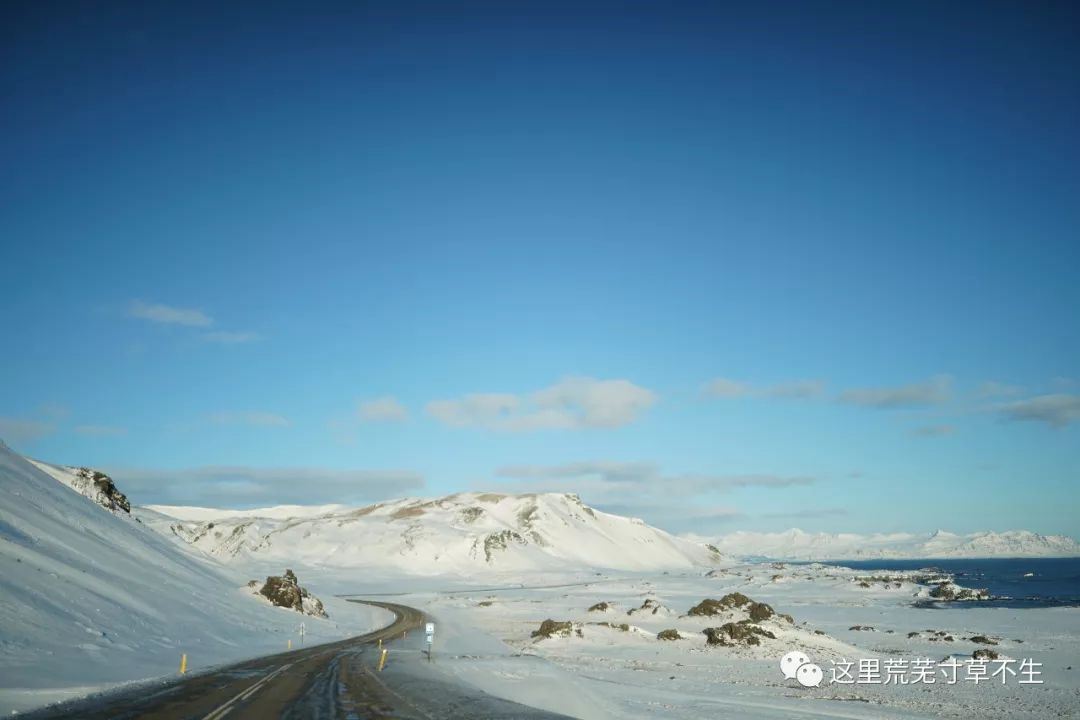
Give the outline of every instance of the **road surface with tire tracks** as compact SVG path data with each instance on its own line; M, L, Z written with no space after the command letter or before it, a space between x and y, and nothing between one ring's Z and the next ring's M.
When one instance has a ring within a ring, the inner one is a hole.
M406 642L407 634L424 625L425 614L414 608L390 602L353 600L391 611L396 620L385 628L354 638L263 657L158 684L148 683L51 707L20 716L40 720L56 718L178 720L266 720L274 717L289 720L376 720L386 718L409 720L482 720L502 718L538 720L564 717L493 697L481 691L425 673L419 641ZM378 673L380 640L390 651L393 663L409 662L416 666L412 674Z

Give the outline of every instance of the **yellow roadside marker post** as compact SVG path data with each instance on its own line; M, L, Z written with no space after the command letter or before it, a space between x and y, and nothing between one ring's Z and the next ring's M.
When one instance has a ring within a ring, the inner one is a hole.
M179 672L182 675L186 674L187 666L187 655L182 653Z
M385 665L388 650L384 647L381 652L380 658L378 666L378 671L381 672Z
M291 641L291 638L289 639L288 640L288 644L287 646L290 651L292 647Z

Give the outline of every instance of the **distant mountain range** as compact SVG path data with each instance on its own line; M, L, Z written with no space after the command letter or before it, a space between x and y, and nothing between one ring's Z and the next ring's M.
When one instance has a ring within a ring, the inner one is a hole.
M736 532L713 538L687 536L692 540L710 543L724 553L743 558L764 558L778 560L942 559L955 558L1026 557L1080 557L1080 543L1064 535L1045 535L1021 530L959 534L939 530L928 534L901 533L864 535L844 533L812 533L792 529L776 533Z
M396 500L360 508L325 506L316 508L280 507L243 511L153 505L135 510L138 516L161 531L171 533L222 561L265 560L337 567L379 567L409 574L472 573L476 571L597 568L649 571L682 569L713 564L725 558L704 544L679 538L636 519L596 511L571 494L526 494L462 493L440 498Z

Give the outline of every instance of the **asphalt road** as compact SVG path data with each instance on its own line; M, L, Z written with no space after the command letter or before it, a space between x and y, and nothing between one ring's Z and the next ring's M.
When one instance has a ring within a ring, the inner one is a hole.
M391 625L367 635L246 661L193 676L92 697L55 706L22 717L39 718L193 720L265 720L276 717L288 720L377 720L390 717L403 720L516 718L553 718L557 716L490 697L480 691L447 684L437 678L425 677L417 630L426 621L423 612L397 603L353 600L389 610L397 617ZM411 662L419 675L383 674L377 671L380 639L392 654L391 663ZM414 636L403 642L405 632Z

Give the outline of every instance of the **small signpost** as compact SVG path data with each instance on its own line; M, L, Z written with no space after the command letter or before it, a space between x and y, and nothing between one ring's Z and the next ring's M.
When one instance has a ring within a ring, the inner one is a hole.
M299 626L300 643L302 647L304 643L305 625L302 621Z
M432 647L435 628L435 623L431 622L427 622L425 628L428 660L431 661Z

